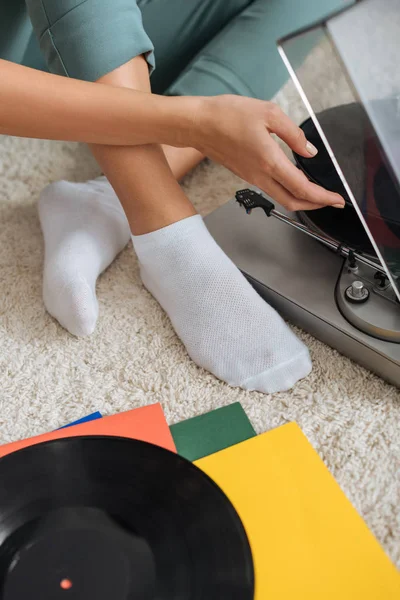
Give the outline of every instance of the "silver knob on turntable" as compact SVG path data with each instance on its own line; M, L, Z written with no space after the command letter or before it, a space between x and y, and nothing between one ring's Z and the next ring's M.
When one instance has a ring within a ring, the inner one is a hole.
M345 294L348 301L355 303L361 303L367 300L369 296L369 291L362 281L356 280L346 289Z
M351 288L351 292L354 298L363 298L365 294L365 289L366 291L365 285L360 281L355 281L354 283L353 281Z

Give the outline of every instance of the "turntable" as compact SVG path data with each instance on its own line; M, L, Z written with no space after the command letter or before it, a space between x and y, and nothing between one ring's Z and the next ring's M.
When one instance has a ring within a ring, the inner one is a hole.
M293 160L309 179L341 194L347 200L344 210L328 208L291 215L255 189L240 190L232 200L205 219L209 230L224 250L244 273L260 294L286 318L395 385L400 386L400 75L398 67L400 59L400 5L398 0L364 0L324 21L279 41L279 50L310 116L300 124L306 136L320 150L316 158L308 160L293 154ZM332 94L318 95L316 60L322 50L329 59L322 67L329 70Z

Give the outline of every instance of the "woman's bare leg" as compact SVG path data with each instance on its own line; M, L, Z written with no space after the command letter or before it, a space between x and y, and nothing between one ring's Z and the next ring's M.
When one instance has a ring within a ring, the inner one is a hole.
M181 180L183 176L189 172L204 159L204 154L193 148L179 148L168 146L163 146L163 150L169 165L177 181Z
M183 176L187 167L200 160L200 154L194 155L194 151L183 149L179 152L168 150L175 173L171 170L163 150L160 146L153 145L130 147L102 146L94 145L90 147L95 157L117 194L125 211L132 233L138 235L153 231L195 214L195 210L178 183L176 178ZM119 86L150 92L150 83L147 63L143 57L139 56L100 79L100 83Z

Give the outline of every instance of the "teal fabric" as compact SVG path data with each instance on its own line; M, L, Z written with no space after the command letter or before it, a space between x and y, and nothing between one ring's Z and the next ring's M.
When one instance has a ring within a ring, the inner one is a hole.
M138 4L141 10L145 29L154 44L157 67L151 78L152 89L156 93L164 93L169 86L175 81L191 60L195 58L210 41L223 29L226 24L242 12L245 8L251 4L251 0L138 0Z
M53 72L92 81L140 54L146 54L151 72L157 60L157 68L151 76L153 92L175 95L208 95L231 93L270 99L289 77L277 51L276 42L278 38L320 19L345 5L347 0L208 0L118 0L26 0L36 36L49 69ZM34 45L30 42L24 56L25 63L34 53ZM10 5L21 0L7 0Z
M153 44L143 28L140 10L134 0L27 0L26 2L34 30L50 71L54 73L85 80L94 81L138 55L146 54L151 70L154 66Z
M21 63L26 66L39 70L48 71L44 56L40 50L39 45L33 32L31 27L29 41L23 56Z
M318 21L347 4L342 0L311 0L299 2L298 0L255 0L219 32L188 66L166 92L172 95L215 95L225 93L233 93L268 100L281 88L288 78L288 74L277 49L277 40L286 35Z
M26 50L31 38L32 30L25 6L24 0L9 0L0 2L0 58L16 62L22 62Z

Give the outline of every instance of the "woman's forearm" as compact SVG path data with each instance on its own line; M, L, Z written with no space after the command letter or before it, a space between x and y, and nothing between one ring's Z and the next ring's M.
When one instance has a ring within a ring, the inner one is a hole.
M106 85L85 82L45 73L6 61L0 59L0 134L37 138L66 140L109 145L133 145L155 143L177 146L190 145L192 125L200 98L169 98L126 89L116 88Z
M225 166L245 180L262 189L291 211L315 209L327 205L344 207L343 198L312 183L289 160L270 134L276 134L301 156L310 158L318 152L306 139L303 132L274 104L255 99L229 95L206 98L198 97L166 97L98 83L89 83L40 72L0 60L0 133L17 136L78 141L100 145L126 146L156 144L196 148L203 154Z

